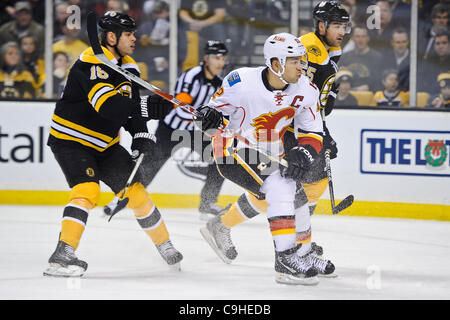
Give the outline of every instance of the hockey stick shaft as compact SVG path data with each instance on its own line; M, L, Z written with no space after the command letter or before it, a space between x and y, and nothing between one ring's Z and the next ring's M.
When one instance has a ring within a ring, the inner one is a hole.
M141 153L137 160L129 177L124 188L123 188L121 193L119 197L119 200L116 206L112 212L108 221L109 222L115 214L124 208L128 203L128 198L124 198L124 197L134 178L142 162L144 157L144 153Z
M188 104L182 102L177 99L176 98L128 71L113 63L106 57L100 44L98 39L97 28L97 18L95 12L90 12L88 15L87 28L89 40L95 55L100 61L115 71L125 76L129 80L134 82L146 89L151 91L188 112L197 117L201 115L197 112L195 108ZM265 150L253 144L246 138L233 131L232 136L238 140L246 144L269 158L270 160L275 161L286 167L288 165L286 160L272 155Z
M353 195L349 195L336 206L335 202L333 182L332 178L331 169L330 149L326 149L325 152L325 159L326 171L328 180L328 184L331 206L333 215L338 213L350 206L353 203L354 197ZM325 126L325 109L322 109L321 112L323 123L324 128Z

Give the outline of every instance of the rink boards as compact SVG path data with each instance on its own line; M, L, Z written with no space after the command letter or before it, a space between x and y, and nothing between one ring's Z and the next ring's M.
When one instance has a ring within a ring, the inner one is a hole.
M338 158L332 160L332 172L336 199L342 199L352 193L355 197L355 203L341 214L354 215L444 220L450 221L450 118L450 112L430 112L403 110L340 109L327 116L327 124L338 145ZM29 205L44 204L63 205L67 202L69 190L63 175L46 144L54 102L11 102L1 101L0 106L2 113L0 120L0 204L25 204ZM197 208L202 182L186 176L177 169L175 161L170 160L163 168L148 189L158 206L174 208ZM242 193L242 189L227 181L224 185L219 202L225 204L234 200ZM326 192L318 206L318 213L330 213L329 196ZM109 188L103 185L102 206L112 198ZM129 147L130 137L125 132L122 136L122 144ZM153 129L157 123L152 121L150 125Z

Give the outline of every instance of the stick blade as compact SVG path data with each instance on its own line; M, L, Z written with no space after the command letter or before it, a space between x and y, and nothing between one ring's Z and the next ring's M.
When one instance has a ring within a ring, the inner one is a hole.
M128 197L122 200L119 200L114 210L112 211L110 216L108 222L110 222L113 216L120 211L125 208L129 201L129 199Z
M103 54L103 51L99 42L97 28L97 15L92 11L88 13L87 20L87 30L89 41L93 50L95 55L102 54Z
M342 211L349 207L353 202L354 200L354 196L352 195L350 195L343 200L337 205L336 206L333 211L333 214L337 214Z

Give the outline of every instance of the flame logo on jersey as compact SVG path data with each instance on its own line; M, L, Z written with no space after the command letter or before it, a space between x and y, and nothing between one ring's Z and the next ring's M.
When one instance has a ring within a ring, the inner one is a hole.
M290 107L278 111L274 113L270 112L262 115L254 119L251 125L255 128L255 136L258 141L265 141L270 142L279 140L283 136L287 129L290 125L295 114L295 109Z

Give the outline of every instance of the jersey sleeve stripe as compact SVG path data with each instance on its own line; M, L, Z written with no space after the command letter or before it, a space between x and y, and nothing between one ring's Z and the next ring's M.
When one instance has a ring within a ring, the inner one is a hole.
M322 147L322 142L321 138L320 140L314 137L302 137L297 139L300 145L309 145L313 147L316 151L318 153L321 151Z
M113 85L112 85L108 83L96 83L91 89L88 94L88 100L92 105L92 100L97 92L102 89L107 88L114 89Z
M105 101L109 98L119 93L118 91L114 90L113 90L110 92L104 93L98 100L94 106L95 110L98 112Z

